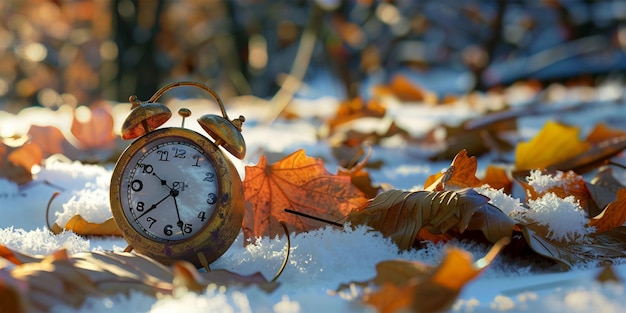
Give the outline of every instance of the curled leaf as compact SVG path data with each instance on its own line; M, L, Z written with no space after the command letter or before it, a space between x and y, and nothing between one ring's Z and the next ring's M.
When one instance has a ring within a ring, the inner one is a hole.
M201 273L188 263L181 260L172 267L167 267L153 260L138 254L105 252L84 252L69 256L66 250L61 250L44 257L24 256L0 244L0 258L8 257L16 266L0 269L0 298L3 312L8 309L12 312L48 312L55 304L77 308L89 297L105 297L137 290L150 296L175 295L176 287L201 293L210 283L222 286L257 286L269 292L278 287L277 283L269 282L259 273L246 276L223 270Z
M596 227L596 233L599 233L607 231L622 225L626 222L626 188L621 188L617 193L617 199L613 202L607 205L605 209L597 216L593 217L589 222L589 226Z
M428 231L434 234L441 234L453 229L462 233L467 227L474 212L487 203L489 199L468 188L457 191L422 191L412 192L392 190L381 193L375 198L363 209L359 211L354 211L349 214L346 221L354 225L367 225L380 232L386 237L390 238L402 249L411 249L421 227L425 227Z
M441 312L449 309L464 286L478 275L489 265L502 249L509 242L508 237L497 242L486 256L472 263L472 257L470 253L459 248L449 247L445 252L444 258L436 268L419 262L403 260L392 260L380 262L376 266L376 276L368 282L354 283L363 286L373 285L371 289L367 289L363 297L363 302L375 307L380 312L396 312L400 311L421 312Z

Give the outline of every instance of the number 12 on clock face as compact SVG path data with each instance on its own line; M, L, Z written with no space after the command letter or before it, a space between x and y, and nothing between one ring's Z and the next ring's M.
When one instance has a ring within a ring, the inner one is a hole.
M207 223L208 217L212 216L218 201L218 185L215 167L204 154L203 150L195 144L184 139L174 140L163 139L154 141L142 148L130 161L128 166L131 167L123 181L127 182L126 195L123 207L125 213L132 226L143 235L154 240L163 241L175 241L187 239L192 236Z

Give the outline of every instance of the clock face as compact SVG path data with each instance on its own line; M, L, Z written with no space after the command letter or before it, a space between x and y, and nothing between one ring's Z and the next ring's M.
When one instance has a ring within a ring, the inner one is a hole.
M123 172L119 187L122 210L130 225L139 233L152 240L163 242L187 240L200 231L209 221L215 210L218 200L219 182L215 167L202 149L191 140L180 137L162 137L147 143L132 156Z

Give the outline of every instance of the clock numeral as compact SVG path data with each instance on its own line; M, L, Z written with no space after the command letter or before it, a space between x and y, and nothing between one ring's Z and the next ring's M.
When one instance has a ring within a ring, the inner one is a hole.
M153 225L153 224L157 222L157 220L151 217L147 217L147 222L151 223L150 224L149 227L150 229Z
M202 158L201 159L200 155L196 155L198 154L192 156L192 158L196 160L195 164L191 166L197 167L200 167L199 162Z
M183 230L184 232L189 234L190 233L192 232L192 224L185 224L183 228Z
M169 158L169 152L164 150L159 150L156 152L159 156L159 161L169 161L168 156Z
M149 164L138 164L141 169L142 167L142 173L147 174L151 174L153 171L153 166Z
M174 158L182 158L182 159L186 158L186 150L181 148L173 147L172 149L174 152Z
M144 210L144 206L145 206L144 202L140 201L139 203L138 201L136 208L135 208L138 212L142 212Z
M142 181L138 180L133 180L131 183L131 189L136 192L141 191L143 189L143 185Z
M198 215L198 218L202 221L200 222L204 222L206 219L205 211L201 211Z
M203 181L213 182L215 177L215 174L210 172L206 172Z
M211 205L216 203L217 202L217 198L216 194L213 193L209 193L206 201L208 204L212 204Z
M173 232L172 230L173 226L168 224L168 225L165 226L163 232L166 236L170 236L174 233Z

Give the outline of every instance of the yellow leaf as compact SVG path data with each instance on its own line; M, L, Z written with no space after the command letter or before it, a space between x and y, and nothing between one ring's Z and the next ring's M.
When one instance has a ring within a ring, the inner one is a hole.
M579 140L579 129L576 127L568 126L552 121L548 121L543 128L533 139L528 142L518 144L515 152L516 164L517 170L528 169L542 169L554 164L565 160L589 149L589 143Z

